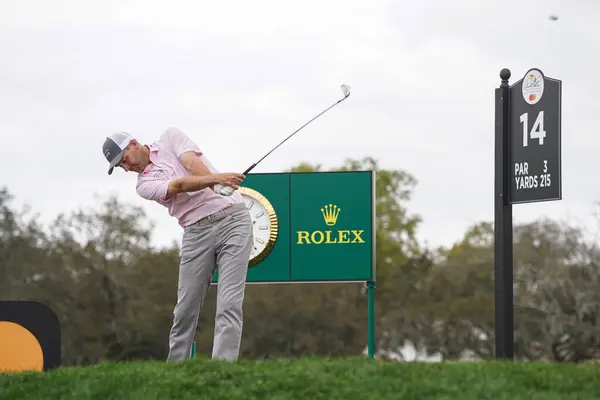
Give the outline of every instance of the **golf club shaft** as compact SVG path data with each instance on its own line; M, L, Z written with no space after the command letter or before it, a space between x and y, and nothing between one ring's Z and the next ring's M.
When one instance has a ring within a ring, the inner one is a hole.
M341 102L347 98L346 96L333 104L314 117L299 128L291 134L276 146L272 149L260 159L249 167L249 168L245 170L243 174L246 175L253 169L263 160L269 155L276 149L298 132L310 123L323 114Z
M272 149L260 159L245 170L243 174L246 175L253 169L263 160L286 141L310 123L323 114L350 96L350 88L346 85L342 85L341 87L344 94L344 97L333 104L318 114L295 131L287 137L285 139ZM215 187L215 191L220 194L226 196L231 196L235 191L232 187L226 186L218 185Z

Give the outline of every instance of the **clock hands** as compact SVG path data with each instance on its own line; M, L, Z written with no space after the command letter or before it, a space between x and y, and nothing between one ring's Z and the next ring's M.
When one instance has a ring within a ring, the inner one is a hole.
M243 174L246 175L253 169L263 160L275 150L299 131L323 114L350 96L350 87L344 83L341 87L344 97L333 104L318 114L295 131L287 137L285 139L272 149L260 159L245 170ZM235 191L231 186L215 185L215 192L225 196L231 196Z

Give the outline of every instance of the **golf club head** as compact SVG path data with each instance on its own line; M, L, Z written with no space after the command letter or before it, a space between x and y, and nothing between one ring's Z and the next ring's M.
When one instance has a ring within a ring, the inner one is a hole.
M350 94L350 87L348 85L344 84L342 86L341 84L341 89L344 95L344 98L347 98Z

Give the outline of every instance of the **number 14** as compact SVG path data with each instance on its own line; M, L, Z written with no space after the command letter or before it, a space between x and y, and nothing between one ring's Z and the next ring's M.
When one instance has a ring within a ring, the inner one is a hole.
M538 115L533 125L531 132L530 131L528 135L528 113L525 113L520 116L520 121L523 127L523 145L524 147L528 146L528 138L534 139L538 139L539 145L544 145L544 139L546 136L546 132L544 129L544 112L545 111L541 110Z

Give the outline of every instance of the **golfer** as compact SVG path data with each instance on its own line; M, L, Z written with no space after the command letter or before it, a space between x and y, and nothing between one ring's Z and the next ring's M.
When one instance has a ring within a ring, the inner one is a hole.
M245 176L238 173L218 173L196 144L187 135L177 128L169 128L152 145L142 145L128 133L121 132L110 135L103 144L103 152L109 164L108 174L111 175L115 167L121 167L125 172L132 171L138 174L136 191L142 198L156 202L166 207L170 215L177 219L184 232L182 241L177 298L172 327L170 331L168 362L189 359L198 321L208 289L217 267L219 274L212 359L236 360L239 354L243 324L242 304L244 300L247 271L253 238L252 220L238 191L231 196L222 196L214 192L213 187L218 184L238 189Z

